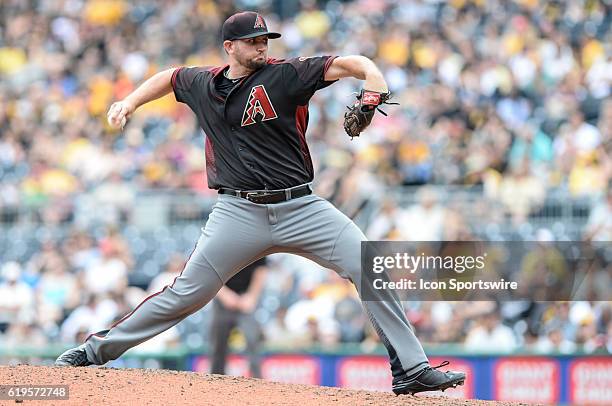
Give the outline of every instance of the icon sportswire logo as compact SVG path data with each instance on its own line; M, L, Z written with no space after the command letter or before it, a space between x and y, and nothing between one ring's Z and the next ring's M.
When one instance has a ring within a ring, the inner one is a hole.
M257 123L256 117L261 115L261 121L265 121L275 119L278 117L266 91L264 85L259 85L252 88L247 102L244 111L241 126L246 126Z

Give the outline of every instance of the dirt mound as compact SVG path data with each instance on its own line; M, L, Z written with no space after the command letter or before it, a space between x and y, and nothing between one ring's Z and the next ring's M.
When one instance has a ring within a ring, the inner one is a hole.
M386 406L399 405L501 405L518 403L506 403L419 396L396 396L391 393L372 392L304 385L286 384L256 379L163 370L131 369L118 369L95 367L78 368L19 365L0 367L0 385L69 385L69 400L33 401L23 398L23 403L49 405L118 404L130 405L151 404L212 405L380 405ZM16 404L15 400L0 400L0 404Z

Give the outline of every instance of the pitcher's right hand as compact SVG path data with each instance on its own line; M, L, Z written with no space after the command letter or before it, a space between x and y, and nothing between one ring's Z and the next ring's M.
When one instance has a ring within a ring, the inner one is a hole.
M123 129L127 121L135 110L134 106L124 100L112 104L107 114L107 119L109 124L112 128L119 129Z

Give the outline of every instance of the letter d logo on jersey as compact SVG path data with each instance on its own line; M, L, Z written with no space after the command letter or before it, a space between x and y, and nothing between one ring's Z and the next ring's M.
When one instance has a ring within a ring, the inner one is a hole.
M278 117L263 85L259 85L252 88L244 110L241 127L247 126L256 123L256 118L259 114L262 116L261 121L265 121L275 119Z

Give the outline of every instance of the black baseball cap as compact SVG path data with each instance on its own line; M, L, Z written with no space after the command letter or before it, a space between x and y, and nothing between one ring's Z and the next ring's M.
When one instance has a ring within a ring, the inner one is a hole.
M267 35L271 39L282 37L280 33L273 32L269 32L265 21L261 15L255 12L249 11L237 13L231 16L223 23L222 30L222 35L223 41L227 40L244 39L251 38L263 35Z

